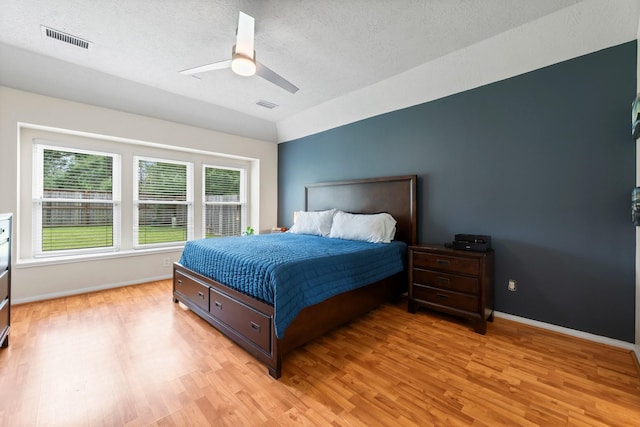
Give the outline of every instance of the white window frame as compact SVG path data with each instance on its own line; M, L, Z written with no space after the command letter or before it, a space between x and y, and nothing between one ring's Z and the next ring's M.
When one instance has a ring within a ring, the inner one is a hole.
M121 156L115 153L80 149L55 145L34 141L33 152L32 209L32 250L34 258L44 258L87 254L117 252L120 248L121 206ZM113 204L112 231L112 246L107 247L71 249L52 251L43 251L42 230L42 210L44 202L69 202L98 203L102 204L109 203ZM112 158L112 200L107 200L44 198L44 150L51 150L82 154L103 156Z
M133 222L133 249L144 249L160 247L165 247L182 246L186 241L178 241L147 244L139 244L139 206L142 204L172 204L170 205L182 204L187 206L187 233L186 240L192 240L194 233L194 224L193 211L194 193L193 189L194 175L194 167L192 162L145 156L133 156ZM187 201L171 201L139 200L138 171L139 161L145 161L174 164L185 165L187 170L186 184L187 186Z
M220 205L229 205L240 206L241 212L241 234L246 228L248 223L247 194L247 175L248 177L247 169L242 167L237 167L223 166L212 164L203 164L202 169L202 220L201 224L202 234L202 238L206 237L206 214L207 206ZM224 169L238 171L240 172L240 202L207 202L206 197L206 168Z

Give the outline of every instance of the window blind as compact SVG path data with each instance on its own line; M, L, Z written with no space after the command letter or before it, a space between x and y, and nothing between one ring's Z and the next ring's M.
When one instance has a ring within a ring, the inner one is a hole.
M117 207L114 198L114 172L118 157L112 154L56 149L41 145L36 146L38 167L36 180L37 184L34 210L36 231L35 254L98 248L114 248L114 219Z
M216 237L240 235L244 226L245 201L244 190L244 170L208 166L204 166L204 204L205 237Z
M136 232L138 245L145 245L175 242L187 241L190 222L190 199L192 174L190 164L149 159L137 158L137 211Z

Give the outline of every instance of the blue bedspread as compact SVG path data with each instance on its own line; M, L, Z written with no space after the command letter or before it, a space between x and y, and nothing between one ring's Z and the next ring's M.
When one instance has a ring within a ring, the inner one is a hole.
M274 306L276 336L281 339L288 325L304 307L318 303L335 295L385 278L403 270L406 247L404 243L379 244L289 233L204 239L189 241L185 245L180 262L185 267Z

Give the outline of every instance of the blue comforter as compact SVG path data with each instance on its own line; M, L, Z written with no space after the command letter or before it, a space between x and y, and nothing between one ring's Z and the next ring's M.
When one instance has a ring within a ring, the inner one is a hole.
M335 295L385 278L403 270L406 248L405 243L395 242L388 244L370 243L291 233L279 233L251 236L216 238L187 241L180 262L185 267L274 306L276 336L281 339L288 325L304 307L318 303Z

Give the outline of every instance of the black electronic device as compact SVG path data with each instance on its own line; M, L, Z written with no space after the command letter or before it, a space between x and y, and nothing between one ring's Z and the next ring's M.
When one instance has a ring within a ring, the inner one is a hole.
M636 226L640 226L640 187L635 187L632 191L631 201L632 203L631 205L632 209L631 213L632 223Z
M452 243L452 247L453 249L474 251L479 252L485 252L491 249L491 236L484 235L466 234L456 234L455 239Z

